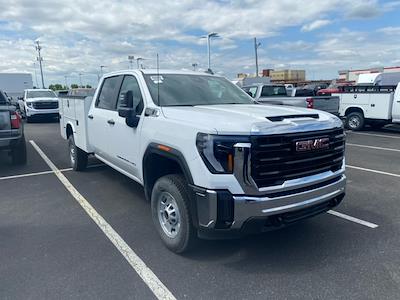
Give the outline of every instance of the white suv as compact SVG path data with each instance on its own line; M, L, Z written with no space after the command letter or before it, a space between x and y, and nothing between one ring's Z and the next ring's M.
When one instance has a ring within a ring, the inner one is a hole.
M27 120L29 123L34 116L40 116L59 117L59 105L57 95L52 90L48 89L28 89L24 91L24 96L19 103L20 110L22 114Z

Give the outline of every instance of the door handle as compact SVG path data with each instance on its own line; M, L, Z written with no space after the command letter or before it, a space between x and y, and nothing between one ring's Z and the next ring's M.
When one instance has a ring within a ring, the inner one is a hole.
M111 119L107 121L108 124L113 125L115 124L115 121L112 119Z
M90 119L93 119L94 118L93 115L89 114L91 115L88 115L89 120Z
M375 107L375 104L371 104L371 107Z

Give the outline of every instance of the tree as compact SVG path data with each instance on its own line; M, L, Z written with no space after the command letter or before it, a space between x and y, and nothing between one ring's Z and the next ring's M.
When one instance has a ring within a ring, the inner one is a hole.
M92 88L92 86L88 84L87 83L86 88Z
M51 84L50 86L49 84L49 89L52 89L53 91L62 90L65 88L60 84Z
M71 84L71 89L75 89L79 87L78 84Z

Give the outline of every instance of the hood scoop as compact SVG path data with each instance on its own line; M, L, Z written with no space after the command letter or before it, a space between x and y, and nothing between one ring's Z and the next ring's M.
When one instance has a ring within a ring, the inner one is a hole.
M296 115L284 115L280 116L266 117L269 121L274 122L278 122L282 121L286 119L293 119L304 118L308 118L319 119L319 115L317 114L298 114Z

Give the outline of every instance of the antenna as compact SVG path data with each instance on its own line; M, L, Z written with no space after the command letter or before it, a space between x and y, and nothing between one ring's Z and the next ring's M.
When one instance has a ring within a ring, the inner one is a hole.
M159 90L160 82L159 65L159 55L157 52L157 82L156 80L157 84L157 102L159 107L160 105L160 97L159 93L160 94Z

